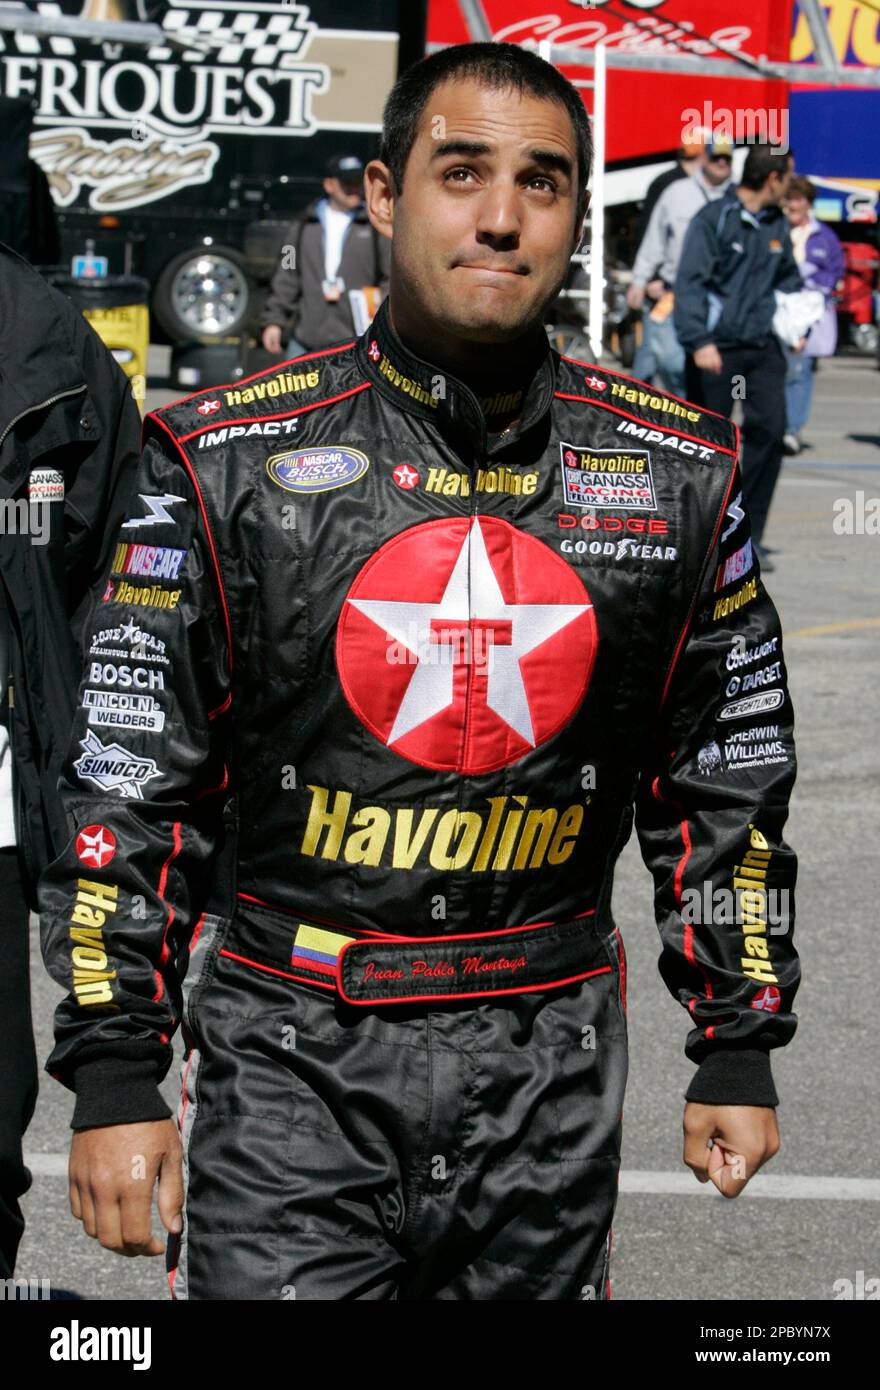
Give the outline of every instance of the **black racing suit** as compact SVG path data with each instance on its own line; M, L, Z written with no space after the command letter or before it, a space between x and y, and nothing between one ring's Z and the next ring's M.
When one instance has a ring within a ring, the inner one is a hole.
M699 1066L687 1097L709 1103L776 1105L767 1053L792 1038L798 969L790 927L767 911L794 883L796 859L781 837L794 773L791 712L776 613L759 578L740 501L734 426L626 378L547 353L526 392L518 425L488 445L485 413L516 408L510 399L480 403L463 384L410 354L392 332L386 302L363 338L168 407L147 418L138 510L125 525L96 619L64 794L78 833L43 881L44 951L53 976L74 990L59 1007L50 1071L77 1092L74 1128L166 1117L157 1085L170 1064L170 1037L182 1017L187 1050L179 1118L186 1152L186 1222L168 1257L174 1294L199 1298L605 1298L627 1064L623 948L610 913L613 864L635 821L655 881L663 979L691 1016L686 1053Z

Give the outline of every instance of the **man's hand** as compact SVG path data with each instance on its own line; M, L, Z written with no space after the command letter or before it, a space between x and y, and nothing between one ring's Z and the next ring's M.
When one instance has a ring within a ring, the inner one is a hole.
M72 1144L69 1165L69 1192L72 1215L82 1221L85 1232L109 1249L127 1256L163 1254L165 1243L151 1232L151 1209L153 1186L159 1176L158 1211L166 1231L178 1233L182 1226L181 1213L183 1202L182 1151L175 1122L168 1120L100 1127L75 1132Z
M638 311L642 308L645 297L645 286L635 283L631 283L627 289L626 294L626 301L629 308L634 311Z
M282 350L282 331L280 326L272 324L265 327L262 334L262 344L264 349L271 353L279 354Z
M722 370L722 359L716 345L709 343L698 349L694 354L695 365L702 370L708 371L719 375Z
M780 1150L780 1140L775 1111L772 1107L708 1105L692 1102L685 1105L683 1126L685 1138L683 1158L701 1183L711 1179L724 1197L737 1197L754 1173Z
M664 294L666 289L665 282L660 278L655 278L647 284L647 293L648 297L654 300L660 299Z
M803 335L794 346L792 350L796 353L800 353L804 350L807 341L807 337Z

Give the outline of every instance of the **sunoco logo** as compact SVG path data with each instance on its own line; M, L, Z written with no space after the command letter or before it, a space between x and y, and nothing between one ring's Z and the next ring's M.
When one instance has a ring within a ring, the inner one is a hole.
M147 46L9 33L0 45L0 90L4 95L33 97L37 109L30 153L47 173L55 202L68 207L88 188L88 206L103 211L136 207L168 196L182 187L209 182L223 147L206 137L213 134L307 136L326 125L341 130L351 123L342 104L343 93L362 82L364 32L344 29L321 30L311 19L308 4L217 0L184 0L163 6L155 21L163 31L163 41ZM358 128L381 127L381 102L394 77L395 34L383 34L370 41L372 55L388 81L357 92ZM63 0L31 7L49 17L100 18L88 0ZM116 0L105 13L114 20L139 21L147 16L143 0ZM313 98L323 98L316 113Z
M358 450L341 447L324 447L278 453L270 456L267 462L267 472L276 484L288 491L298 493L324 492L346 486L360 479L369 467L369 458Z

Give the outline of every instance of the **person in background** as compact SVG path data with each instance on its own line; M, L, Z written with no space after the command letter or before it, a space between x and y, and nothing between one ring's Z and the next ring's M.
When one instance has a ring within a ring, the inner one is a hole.
M29 971L29 906L36 908L36 878L69 840L68 825L56 788L74 717L81 656L78 636L98 597L92 592L106 565L126 508L140 450L140 417L125 374L77 309L12 250L0 243L0 496L4 501L0 545L0 993L4 1054L0 1074L0 1279L11 1279L24 1226L19 1200L31 1183L23 1161L22 1140L36 1105L38 1082L31 1018ZM86 879L100 860L96 837L90 850L84 834L78 842L78 861ZM106 627L114 627L113 604L107 604Z
M786 350L788 362L785 386L786 428L783 443L785 454L795 455L804 447L800 435L809 417L819 357L833 357L837 342L837 316L834 291L844 272L844 259L840 242L832 229L814 216L812 210L816 195L815 186L806 177L794 176L791 181L785 203L785 212L789 222L793 251L805 289L820 291L826 297L825 313L808 335L803 351Z
M390 263L387 239L378 237L368 219L363 202L363 162L355 155L331 158L323 184L325 196L312 202L292 224L283 256L272 281L262 318L262 346L270 353L281 353L283 345L289 358L323 348L352 336L356 331L348 292L370 285L387 291Z
M722 196L730 183L733 147L725 138L717 137L701 152L691 176L670 182L657 200L633 267L633 279L627 293L627 302L634 311L643 310L643 336L633 371L637 378L651 383L658 374L665 389L678 396L685 395L685 352L676 335L672 315L674 301L673 288L687 229L694 215L707 203Z
M791 152L768 142L750 147L739 184L696 214L687 232L675 284L674 327L688 355L686 368L687 398L729 418L736 398L743 403L742 454L743 504L751 516L752 540L765 570L772 568L761 543L781 463L785 418L785 355L773 328L777 290L790 294L802 289L799 270L793 254L787 219L782 210L793 168Z
M644 201L641 206L635 232L636 244L640 244L644 237L652 214L657 201L669 185L691 176L702 165L706 143L711 137L711 132L703 128L689 129L687 138L683 137L682 142L677 152L675 165L656 176L649 186Z

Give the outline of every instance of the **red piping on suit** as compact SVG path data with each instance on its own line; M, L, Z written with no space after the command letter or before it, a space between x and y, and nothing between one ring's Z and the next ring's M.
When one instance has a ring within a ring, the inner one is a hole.
M619 407L598 399L567 392L557 391L553 394L558 398L579 401L607 410L634 421L643 426L647 425L654 428L660 427ZM665 432L675 434L736 458L736 451L685 431L670 423Z

